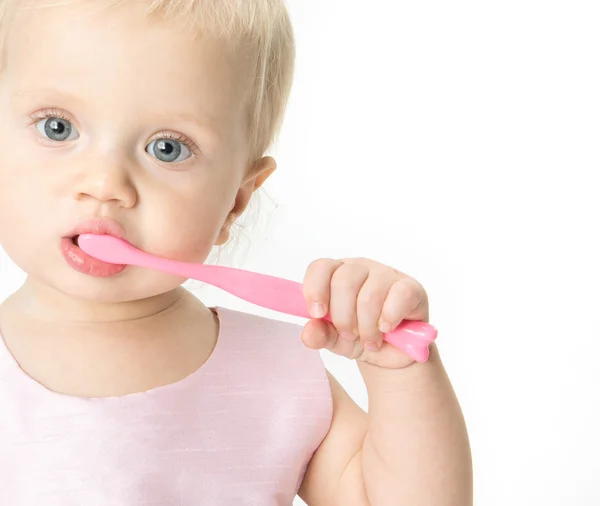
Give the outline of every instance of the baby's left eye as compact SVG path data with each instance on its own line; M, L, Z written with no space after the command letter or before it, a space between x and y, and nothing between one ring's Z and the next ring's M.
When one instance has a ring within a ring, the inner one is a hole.
M166 163L174 163L181 162L190 158L192 154L189 148L183 143L174 139L162 138L151 142L146 148L146 152L155 157L159 160Z

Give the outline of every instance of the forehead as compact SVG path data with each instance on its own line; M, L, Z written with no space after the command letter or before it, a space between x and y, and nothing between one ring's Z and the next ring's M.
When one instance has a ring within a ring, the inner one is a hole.
M11 23L7 35L5 73L18 89L39 87L46 90L56 88L83 100L118 101L131 107L138 106L147 107L149 103L166 104L189 113L197 112L216 119L231 113L236 104L241 108L246 87L243 61L226 45L203 39L189 28L148 17L145 2L127 2L120 7L102 8L100 2L86 0L62 6L45 6L17 11Z

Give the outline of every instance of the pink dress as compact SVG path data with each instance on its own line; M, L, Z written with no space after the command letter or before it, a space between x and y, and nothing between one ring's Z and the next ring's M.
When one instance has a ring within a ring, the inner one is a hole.
M179 382L145 392L104 399L87 399L53 393L22 372L0 337L0 506L106 506L291 505L301 483L309 460L328 432L332 415L331 391L319 353L305 348L300 339L300 326L219 308L221 327L218 343L210 359L196 372Z

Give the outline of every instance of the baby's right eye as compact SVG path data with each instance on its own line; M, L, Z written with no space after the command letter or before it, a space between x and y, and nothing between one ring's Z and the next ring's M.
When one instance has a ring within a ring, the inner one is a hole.
M47 117L49 118L42 119L35 124L36 128L42 135L51 140L57 142L62 142L74 140L78 138L79 134L77 130L71 122L63 118L57 117Z

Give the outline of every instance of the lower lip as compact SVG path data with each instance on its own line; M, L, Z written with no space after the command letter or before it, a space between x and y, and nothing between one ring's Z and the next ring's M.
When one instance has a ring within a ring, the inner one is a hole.
M71 238L63 238L61 242L61 252L67 263L76 271L93 277L104 278L111 277L123 271L127 267L124 265L119 265L103 262L87 254L76 245Z

